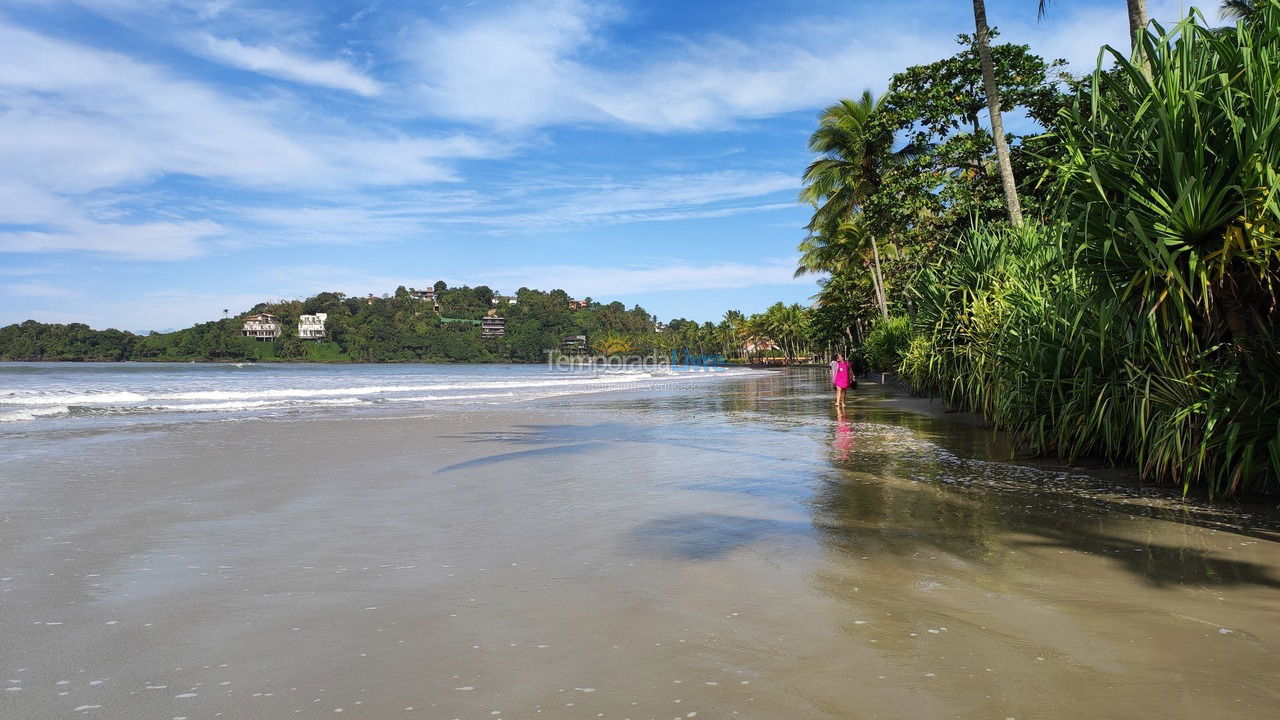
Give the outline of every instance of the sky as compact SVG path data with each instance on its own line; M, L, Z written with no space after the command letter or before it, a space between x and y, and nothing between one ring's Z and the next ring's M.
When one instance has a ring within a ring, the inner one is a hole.
M817 289L814 278L792 278L807 212L796 200L803 168L812 159L804 146L822 106L868 89L881 93L896 70L955 54L955 34L973 31L972 4L958 0L863 2L856 0L452 0L448 3L401 0L0 0L0 325L31 319L142 331L180 328L271 300L301 298L322 291L384 294L404 286L484 284L504 293L528 287L644 307L661 318L719 319L730 308L756 313L776 301L808 303ZM1004 40L1030 43L1041 56L1066 58L1079 73L1092 67L1101 44L1128 45L1124 0L1062 0L1038 21L1035 1L988 0L988 15ZM1178 4L1149 2L1157 20L1177 17Z

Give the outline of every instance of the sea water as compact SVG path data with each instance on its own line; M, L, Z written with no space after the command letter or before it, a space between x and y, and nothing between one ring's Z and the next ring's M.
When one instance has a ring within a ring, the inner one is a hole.
M0 363L0 433L61 429L84 429L217 419L242 420L294 414L349 411L426 412L517 403L555 396L662 388L677 382L707 382L750 374L751 370L702 367L643 367L603 366L375 364L359 365L212 363Z

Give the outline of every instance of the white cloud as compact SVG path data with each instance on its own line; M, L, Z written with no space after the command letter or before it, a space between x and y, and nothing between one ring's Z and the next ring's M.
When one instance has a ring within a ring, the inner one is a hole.
M78 250L105 253L134 259L171 260L191 258L204 253L204 241L220 236L226 231L212 220L125 222L111 222L93 215L93 203L85 201L78 202L28 185L0 178L0 223L19 227L0 230L0 252L62 252ZM105 214L111 215L109 206Z
M571 57L589 41L605 16L579 0L557 0L516 6L469 23L446 26L421 23L409 37L406 48L422 82L419 87L422 113L511 127L525 127L543 122L577 119L603 119L607 116L594 108L573 86L584 71Z
M796 259L781 258L755 264L726 262L704 265L682 262L648 266L606 267L571 265L555 265L497 270L483 274L483 283L504 288L527 287L542 289L561 288L575 296L612 297L654 292L720 289L735 289L764 286L813 284L810 278L794 278Z
M264 3L256 3L251 0L68 0L71 2L124 24L145 28L154 28L158 22L208 24L220 21L253 28L269 28L278 32L295 32L311 18L297 6L270 0ZM29 0L38 3L48 3L50 0Z
M610 42L613 26L623 15L580 0L537 0L464 16L462 20L420 24L409 33L403 51L419 78L417 90L423 114L501 127L522 128L568 123L614 123L656 131L723 129L739 121L817 107L868 88L883 89L893 72L955 52L954 34L971 28L971 17L952 8L936 10L959 23L919 23L898 7L881 12L865 6L849 19L800 20L762 28L733 37L713 34L669 38L665 45L628 55ZM1082 71L1093 65L1099 45L1128 37L1123 8L1078 8L1065 3L1054 11L1053 22L1034 23L1020 17L992 19L1002 28L1002 40L1031 41L1038 50L1065 57Z
M300 83L348 91L367 97L375 96L383 90L379 83L348 64L339 60L317 60L286 51L274 45L247 45L234 38L230 39L219 38L207 33L201 33L195 49L211 58L235 67Z
M223 234L224 228L211 220L202 220L183 222L149 222L133 224L113 223L109 224L82 220L72 220L55 229L47 230L0 231L0 252L60 252L76 250L105 253L133 259L152 260L177 260L193 258L205 253L204 241Z
M43 281L34 281L0 285L0 293L15 297L66 297L74 294L66 288Z
M12 173L24 181L59 190L83 191L135 182L144 182L166 174L183 174L252 186L273 186L299 189L430 182L456 179L445 159L492 155L489 145L470 136L410 137L400 133L379 133L340 121L316 120L318 127L299 123L307 115L286 101L251 101L234 97L116 53L86 48L0 23L0 43L12 58L0 66L0 165L0 178Z
M722 171L718 172L658 176L628 180L585 178L573 183L574 191L557 193L551 198L536 195L523 201L536 208L524 211L459 215L444 219L449 222L468 223L500 228L544 229L558 227L672 220L706 217L722 217L743 213L795 207L795 202L789 198L785 203L742 203L783 192L794 193L800 188L797 176L773 172Z
M80 191L147 180L166 172L182 172L250 183L281 182L324 170L322 159L264 120L262 109L183 80L119 54L74 45L0 23L0 44L8 49L10 60L0 66L0 97L7 109L0 116L0 161L22 179L55 189Z
M297 119L309 117L285 99L245 100L114 52L91 49L0 22L0 45L7 55L0 65L0 206L0 224L41 226L0 230L0 252L94 251L141 259L182 259L203 254L208 240L222 235L239 208L223 208L223 218L208 217L211 205L182 198L170 204L169 213L127 221L129 204L156 206L163 191L138 188L169 176L196 177L225 187L250 187L298 194L333 193L350 197L366 187L398 187L458 179L448 160L495 155L492 145L470 135L413 136L402 132L379 132L347 122L323 117L308 124ZM109 190L120 207L101 201Z
M655 130L724 128L741 119L753 119L822 105L864 87L882 87L894 71L922 58L916 39L888 26L881 28L875 44L860 43L852 33L837 41L830 28L798 26L771 30L766 37L748 40L713 36L680 47L678 51L635 70L616 72L591 72L583 81L584 93L593 105L621 123Z

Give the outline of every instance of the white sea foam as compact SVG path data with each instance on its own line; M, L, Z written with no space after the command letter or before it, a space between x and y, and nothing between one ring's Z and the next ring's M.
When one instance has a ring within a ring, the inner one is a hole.
M301 403L297 402L284 402L268 400L254 401L236 401L204 403L167 404L142 406L139 410L163 410L201 412L245 410L263 408L282 408L306 406L338 406L362 404L366 402L358 398L320 398Z
M511 392L504 392L500 393L485 393L454 395L424 395L404 397L388 398L392 402L421 402L441 400L456 400L510 397L515 397L515 393Z
M413 392L430 392L454 390L497 390L518 388L572 386L594 383L620 384L637 382L646 379L647 375L627 373L545 380L513 381L480 380L467 382L343 387L327 388L290 388L244 391L199 391L156 395L145 399L156 400L242 400L347 396L366 396Z
M256 365L254 374L225 374L226 366L157 366L154 373L135 364L127 367L61 365L37 375L26 373L0 377L0 423L35 422L52 418L113 423L112 418L127 418L130 424L147 415L180 415L186 413L220 413L234 416L255 415L259 412L350 406L376 406L384 403L433 405L457 403L527 401L541 398L665 386L674 381L702 381L753 373L743 368L702 372L697 368L673 367L669 369L606 367L559 372L535 365L501 368L490 366L337 366L327 368Z
M70 393L11 394L0 397L0 405L29 406L61 405L68 406L132 405L151 402L195 400L216 401L248 401L296 398L355 397L386 395L413 392L434 392L454 390L500 390L526 388L572 387L593 384L633 384L653 379L700 375L690 371L683 372L667 371L660 372L615 370L592 374L580 374L571 377L521 380L494 380L485 378L462 382L441 382L425 384L373 385L342 387L296 387L243 390L200 390L196 391L142 394L128 391L107 391L95 393Z
M66 406L49 407L34 408L4 413L0 413L0 423L7 422L16 422L31 421L43 417L55 417L65 415L70 412L70 408Z
M16 394L0 397L0 405L19 405L23 406L40 405L77 405L133 403L148 400L146 396L131 392L104 392L84 394L56 394L20 395Z

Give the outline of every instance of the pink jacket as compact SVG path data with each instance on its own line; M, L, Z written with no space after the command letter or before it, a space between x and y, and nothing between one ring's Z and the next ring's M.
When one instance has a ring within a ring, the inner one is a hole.
M847 361L840 361L835 363L832 379L833 385L840 388L848 388L851 384L851 367Z

